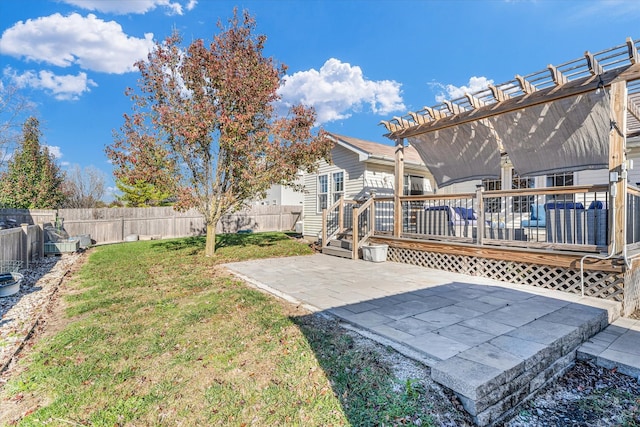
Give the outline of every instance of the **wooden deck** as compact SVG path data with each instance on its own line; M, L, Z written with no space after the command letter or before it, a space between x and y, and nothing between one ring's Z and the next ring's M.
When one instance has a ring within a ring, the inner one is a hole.
M625 289L625 280L629 280L640 240L640 192L633 185L627 188L627 222L624 234L626 241L626 257L610 256L613 242L613 211L607 185L497 191L449 195L399 196L401 224L396 224L396 198L374 198L362 203L341 200L325 212L323 241L328 247L337 235L350 236L353 259L364 244L379 243L388 245L388 260L495 279L516 284L526 284L622 302L630 308L637 306L636 286Z

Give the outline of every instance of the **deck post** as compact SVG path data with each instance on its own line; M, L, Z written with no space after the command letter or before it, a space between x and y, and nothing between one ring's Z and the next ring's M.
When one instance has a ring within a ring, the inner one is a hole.
M611 236L611 244L615 244L615 254L621 254L626 243L626 224L625 220L626 216L626 162L625 137L623 133L626 128L626 114L627 94L626 81L618 81L611 84L611 117L613 122L609 138L609 169L610 175L617 173L617 181L613 181L613 176L610 176L610 193L612 196L612 203L615 208L615 216L610 219L609 229L613 229L615 223L615 234Z
M376 228L375 227L375 194L373 191L371 194L371 199L374 199L373 200L370 207L369 208L369 218L370 230L369 232L371 236L375 235Z
M483 195L484 187L481 185L477 186L476 194L478 214L476 243L479 245L483 245L485 223L485 219L483 201Z
M353 208L352 243L352 259L359 259L358 253L359 253L359 213L359 208L355 207Z
M401 198L404 186L404 138L400 138L396 140L395 153L395 165L394 200L394 223L393 236L397 238L402 234L402 211Z
M321 244L322 248L324 248L328 245L327 238L327 210L325 207L322 211L322 223L321 240Z
M338 229L341 234L344 230L344 196L340 196L340 200L338 218Z

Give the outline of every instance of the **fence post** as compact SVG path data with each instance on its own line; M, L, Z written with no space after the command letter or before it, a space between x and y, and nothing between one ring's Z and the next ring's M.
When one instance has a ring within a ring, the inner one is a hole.
M26 223L22 223L21 225L22 231L23 253L20 255L24 257L24 261L27 269L29 268L29 250L30 252L29 243L30 243L28 237L28 224Z
M37 239L38 251L38 255L39 259L45 258L44 257L44 248L45 238L44 223L40 223L42 224L38 224L38 234Z

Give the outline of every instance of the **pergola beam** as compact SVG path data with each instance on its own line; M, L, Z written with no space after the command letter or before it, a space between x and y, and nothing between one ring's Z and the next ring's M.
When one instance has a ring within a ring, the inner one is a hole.
M604 71L603 67L601 65L594 56L594 55L587 51L586 50L585 55L587 65L591 74L594 75L599 75L603 73Z
M629 54L629 58L632 64L635 64L640 63L640 56L636 47L633 41L629 36L626 41L627 46Z
M520 86L522 91L526 94L532 94L536 92L536 88L529 82L523 77L519 75L514 76L518 82Z
M437 120L442 119L447 117L446 115L439 110L434 109L430 107L425 106L424 109L434 120Z
M486 105L483 101L469 93L465 93L465 95L468 100L473 107L474 108L479 108L485 105Z
M400 137L405 138L478 120L492 117L521 109L578 95L596 90L599 85L608 86L617 81L628 81L640 79L640 63L607 71L598 76L588 76L571 81L562 86L561 90L554 86L536 90L529 94L508 99L498 104L492 104L472 110L463 111L459 114L448 116L437 110L425 107L435 120L427 123L406 128L387 134L389 138L395 139Z
M488 87L491 91L493 96L496 100L498 102L502 102L508 100L510 97L503 91L497 87L493 85L489 85Z
M556 67L553 65L549 64L547 68L550 72L553 80L557 87L568 83L569 81L567 77Z
M451 101L446 100L442 102L447 106L447 107L451 114L456 115L461 113L465 111L458 105L451 102Z
M421 124L426 123L429 121L425 116L426 115L415 113L417 112L409 112L409 114L413 121L417 124Z

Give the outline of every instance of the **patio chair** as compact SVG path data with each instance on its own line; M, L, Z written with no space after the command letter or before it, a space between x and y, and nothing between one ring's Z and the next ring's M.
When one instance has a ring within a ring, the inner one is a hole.
M583 226L585 210L583 203L565 202L550 202L545 205L546 215L546 225L547 241L553 243L580 244L585 244L584 239Z
M521 220L521 227L532 228L546 228L546 213L544 204L532 204L530 207L530 218L526 220Z
M435 206L427 207L417 213L417 234L423 234L441 236L455 236L455 233L453 219L455 213L453 211L449 206L443 205L441 206Z
M608 211L606 202L598 201L596 200L591 202L587 210L586 217L587 215L587 244L602 246L608 244Z

